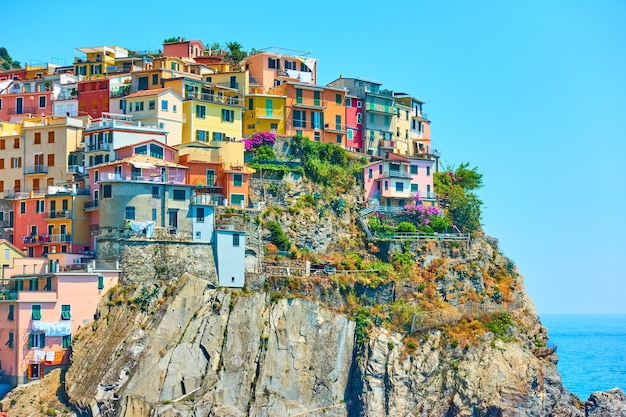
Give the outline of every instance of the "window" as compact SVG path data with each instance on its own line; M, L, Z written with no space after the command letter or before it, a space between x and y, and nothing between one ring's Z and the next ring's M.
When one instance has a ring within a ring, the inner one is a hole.
M152 221L156 221L157 219L157 210L158 209L154 208L152 210Z
M41 305L35 304L31 306L31 316L32 320L41 320Z
M48 143L54 143L55 141L55 133L54 131L50 131L49 133L48 131Z
M431 169L429 165L427 168L426 166L426 175L429 176L430 176L430 169Z
M341 130L341 125L342 119L341 115L336 115L336 130Z
M239 247L240 243L240 235L238 234L234 234L232 235L233 247Z
M46 96L39 96L39 108L45 108L46 106Z
M244 202L245 196L242 194L231 194L231 204L234 205L240 205Z
M347 136L348 140L354 140L354 130L352 129L348 129L347 132Z
M9 304L9 310L7 320L12 321L14 320L14 307L16 307L12 304Z
M173 190L173 200L182 201L186 200L185 199L185 190Z
M417 193L418 191L418 184L411 184L411 192L413 193Z
M368 124L372 125L375 124L375 114L373 113L369 113L369 117Z
M161 110L166 111L168 111L168 101L166 100L162 100L161 103ZM176 111L174 105L174 112Z
M321 129L321 113L319 112L311 112L312 118L312 128L315 129Z
M299 105L300 104L303 102L302 93L302 89L297 88L296 91L296 101Z
M103 275L99 275L98 278L98 283L97 285L99 290L103 290L104 288L104 277Z
M314 133L314 140L319 142L321 140L321 136L320 132L316 131Z
M40 144L41 142L41 132L35 132L34 135L34 144Z
M14 334L13 332L9 332L8 335L8 339L6 343L5 344L8 348L13 349L14 347Z
M2 110L2 99L0 99L0 110Z
M315 106L319 106L320 104L320 91L314 91L314 104Z
M29 349L36 348L44 348L45 346L45 333L38 332L36 333L30 333L29 336Z
M150 144L150 156L161 159L163 159L164 153L163 147L160 146L154 143Z
M234 110L224 109L222 109L222 121L231 122L235 121L234 120Z
M396 192L403 192L404 190L404 184L401 182L396 182Z
M381 175L383 170L383 166L382 165L378 165L379 176L380 175Z
M156 101L154 100L149 100L148 102L148 106L149 110L155 110L156 106Z
M268 68L273 69L278 69L277 60L272 58L268 58Z
M368 171L368 176L370 179L373 178L373 169L370 168Z
M152 77L152 85L157 85L159 83L159 79L158 74L153 74Z
M128 220L135 220L135 207L133 206L126 206L125 209L125 219Z
M410 173L413 174L418 174L418 166L416 165L411 165L410 169Z
M243 175L241 174L234 174L233 177L233 185L237 187L241 187L243 184Z
M135 154L141 154L146 155L147 153L147 145L140 145L142 146L137 146L135 149Z
M43 200L37 200L35 201L36 207L36 213L41 213L45 212L45 201Z
M362 108L362 101L358 100L357 101L357 108Z
M352 107L352 99L348 97L346 99L346 107Z
M71 333L70 335L66 335L62 336L62 348L69 348L71 345Z
M6 149L6 143L4 139L3 139L1 140L0 141L0 150L2 150Z
M4 159L0 159L0 169L4 169Z
M215 141L220 141L224 140L225 136L225 134L220 132L213 132L212 137L214 142ZM207 138L208 136L208 131L207 133Z
M196 209L196 221L199 222L204 222L205 216L205 209L200 207Z
M336 104L341 105L342 103L342 98L341 94L336 94Z
M143 111L144 109L144 102L142 101L138 101L136 102L135 103L135 111Z
M104 185L103 184L101 194L102 192L102 198L111 198L112 196L112 192L111 185Z
M336 137L336 141L339 145L340 144L343 142L342 137L342 135L341 134L337 134Z
M26 212L26 202L20 202L20 214L25 214Z
M203 119L207 118L206 117L206 106L202 105L196 105L196 117Z
M215 184L215 171L213 170L207 170L206 173L206 185L209 186L214 186Z
M208 131L200 130L196 130L196 140L205 142L209 140L209 133Z
M248 110L252 110L254 109L253 102L254 101L253 98L249 98L248 103Z
M61 304L61 320L70 320L71 318L71 305L67 304L63 304L62 306Z
M17 148L16 149L20 147L20 139L18 138L14 138L14 143L13 148Z
M175 113L177 112L177 107L178 106L174 105L172 107L172 112Z
M157 186L152 186L152 197L154 198L158 198L159 196L159 187Z
M384 189L387 190L388 190L388 181L384 181Z
M293 126L297 128L306 128L306 112L304 111L297 110L293 110Z
M146 76L144 77L139 77L138 80L138 86L137 90L140 91L144 90L148 90L148 77Z
M51 167L53 167L55 164L55 155L53 154L48 154L47 157L48 166Z

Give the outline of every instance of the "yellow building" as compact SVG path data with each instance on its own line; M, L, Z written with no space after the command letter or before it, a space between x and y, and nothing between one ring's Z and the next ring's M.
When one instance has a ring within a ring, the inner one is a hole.
M46 187L74 180L74 174L78 172L79 167L68 163L70 153L77 150L81 145L83 137L83 124L82 120L66 117L35 117L23 120L23 180L21 184L22 192L46 193Z
M19 258L24 258L25 254L12 244L4 239L0 239L0 251L2 270L2 277L4 280L4 268L13 268L14 264L14 259Z
M262 94L251 94L246 96L246 107L243 118L243 136L248 137L256 132L273 132L279 135L285 135L285 118L286 96Z
M116 67L116 60L129 57L126 49L115 46L100 46L98 47L93 47L77 48L76 51L81 55L74 58L74 72L76 75L83 76L90 78L101 78L107 75L107 67Z
M22 137L22 125L13 123L1 122L0 125L0 198L12 197L17 192L21 192L23 175L23 165L24 143Z
M49 192L46 196L46 205L48 209L45 216L47 223L47 229L46 233L51 237L48 251L52 253L59 252L70 252L70 253L89 250L90 234L89 215L84 210L84 203L89 200L89 195L85 189L77 189L65 186L60 187L50 187Z
M412 149L410 135L411 117L410 113L411 109L403 103L396 101L393 105L394 114L391 120L391 128L394 138L393 140L394 144L394 152L403 155L412 155Z

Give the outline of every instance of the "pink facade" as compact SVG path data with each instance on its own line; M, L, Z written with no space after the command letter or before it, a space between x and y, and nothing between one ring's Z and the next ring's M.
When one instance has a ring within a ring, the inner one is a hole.
M110 111L110 103L109 79L103 78L105 79L97 79L80 82L78 84L78 104L79 108L78 115L81 116L89 115L93 118L97 118L101 117L103 112L105 113Z
M45 91L27 92L21 91L17 92L14 88L10 88L6 94L0 94L0 121L17 121L30 115L44 115L48 116L52 115L52 91Z
M163 56L166 57L170 56L184 58L182 57L194 58L197 56L202 56L205 48L203 44L200 40L191 40L189 41L184 41L168 43L163 44Z
M408 158L391 153L388 159L373 162L364 168L364 189L366 199L372 203L385 206L402 206L413 203L417 199L423 204L434 205L435 197L433 186L433 161L429 159Z
M15 214L14 221L14 233L13 244L30 257L41 257L45 252L52 239L47 229L47 223L46 200L42 194L40 198L15 199L13 209Z
M354 151L362 152L363 148L363 100L354 96L346 96L346 126L348 130L346 149Z
M144 146L146 146L146 152L149 148L150 144L154 144L158 146L163 149L163 160L170 162L174 162L176 154L176 150L173 148L153 139L139 142L133 144L128 146L121 147L115 150L116 154L116 159L122 159L130 157L134 155L141 154Z
M105 270L98 269L98 265L93 262L90 270L85 263L84 268L76 268L77 264L64 264L67 260L62 253L57 256L51 255L48 259L38 258L15 259L14 268L4 268L5 277L0 294L0 339L5 342L0 347L0 363L2 367L4 382L14 385L40 378L52 367L68 363L70 351L69 346L77 331L87 323L94 319L100 298L112 287L118 283L119 271L116 265ZM53 272L57 270L66 272Z

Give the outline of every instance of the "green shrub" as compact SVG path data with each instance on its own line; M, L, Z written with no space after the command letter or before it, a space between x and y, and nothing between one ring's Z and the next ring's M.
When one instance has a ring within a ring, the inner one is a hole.
M269 231L271 235L271 242L275 244L280 250L289 250L291 247L291 243L290 241L284 232L280 223L276 221L270 221L272 220L266 222L265 226Z
M446 232L449 226L450 226L450 222L448 218L441 216L434 216L429 219L429 226L436 232L441 233Z
M409 222L404 221L400 223L399 222L397 229L398 232L411 233L416 233L417 229L417 227L413 224Z

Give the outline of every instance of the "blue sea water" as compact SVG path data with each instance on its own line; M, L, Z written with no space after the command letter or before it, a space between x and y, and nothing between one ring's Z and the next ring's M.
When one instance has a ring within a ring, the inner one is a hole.
M557 367L561 375L563 384L569 391L577 395L583 401L588 399L591 393L598 391L604 391L614 388L620 388L626 392L626 315L582 315L546 314L539 316L543 325L548 329L549 337L549 343L557 345L557 354L559 358Z

